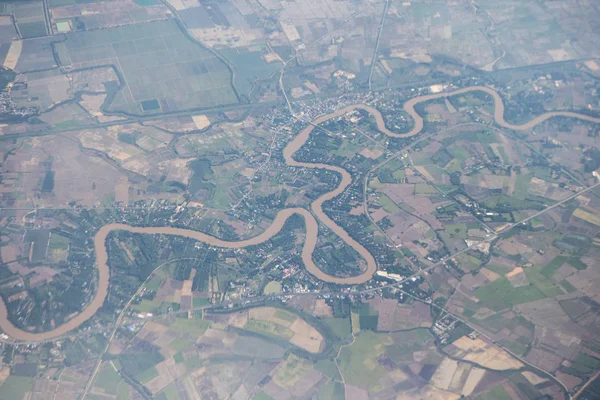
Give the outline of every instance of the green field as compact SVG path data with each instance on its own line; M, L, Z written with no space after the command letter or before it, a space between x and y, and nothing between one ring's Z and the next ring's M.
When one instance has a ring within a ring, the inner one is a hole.
M180 398L179 397L175 383L172 383L166 387L162 392L167 400L177 400Z
M415 194L429 194L436 193L437 191L434 187L428 184L424 183L417 183L415 186Z
M26 392L32 391L33 387L33 378L10 375L6 380L0 387L0 398L9 400L10 399L23 399Z
M563 265L566 260L566 257L562 256L557 256L549 263L544 267L542 268L541 272L546 278L551 279L555 272Z
M279 337L288 340L293 336L293 332L287 328L278 324L272 322L260 320L253 319L249 319L246 324L244 328L245 329L255 332L265 334L265 335Z
M265 294L277 294L281 293L282 286L280 282L275 281L271 281L264 287L263 292Z
M152 367L139 373L135 375L136 380L141 383L144 384L150 381L156 377L158 377L158 372L155 367Z
M171 19L140 24L118 26L103 29L68 33L64 42L57 43L56 50L61 57L61 64L77 68L111 64L120 70L123 82L123 88L117 91L107 109L115 112L119 111L134 115L144 115L185 110L206 108L239 103L237 95L231 84L232 75L226 64L215 55L198 43L194 42L183 33L175 21ZM140 0L145 3L152 0Z
M379 203L384 209L386 211L392 214L399 213L400 209L388 196L380 192Z
M364 388L368 388L376 384L380 377L385 374L385 369L374 360L384 352L384 344L387 340L387 335L379 334L369 331L364 331L359 334L352 345L342 349L338 362L342 373L346 382Z
M497 386L475 397L478 400L512 400L512 398L506 391L502 386Z
M600 369L600 359L591 356L584 353L579 353L574 361L573 361L571 366L565 369L568 373L572 373L578 376L591 374Z
M259 391L253 398L253 400L274 400L273 397L270 396L263 391Z
M288 357L283 368L280 369L274 377L274 381L281 386L288 389L292 387L302 379L312 368L312 363L305 359L295 355L292 352Z
M563 291L559 288L541 272L543 270L539 267L535 266L533 267L525 268L525 272L530 283L536 287L545 297L552 297L557 296L563 294Z
M497 311L502 309L511 307L518 304L529 302L541 299L545 297L543 293L534 285L530 285L517 288L513 288L509 281L505 278L500 278L486 286L478 288L475 292L476 297L480 299L483 305Z
M249 94L255 80L264 80L270 77L271 75L280 70L282 64L278 61L267 63L263 60L261 52L256 51L252 52L241 52L237 49L229 49L220 51L233 65L236 72L234 83L240 92L245 95ZM268 50L266 48L262 50Z
M52 249L68 249L69 244L70 242L69 238L66 237L55 233L51 233L50 239L48 247Z
M273 316L284 321L292 322L296 320L297 316L289 312L284 310L278 309Z
M109 394L116 394L121 378L119 374L113 367L109 362L105 362L98 374L93 385L99 387Z
M153 313L160 309L163 302L158 300L148 300L144 299L138 304L136 304L132 305L132 308L139 312L144 313Z
M184 339L175 339L169 343L169 348L170 348L175 351L179 351L178 352L191 347L195 342L194 340Z
M334 362L328 359L320 360L314 365L315 369L332 379L337 380L341 380L341 378L337 367Z
M568 293L571 293L577 290L574 286L565 279L561 281L560 284Z
M531 174L524 175L518 175L516 181L515 185L515 189L512 197L515 197L516 199L523 200L526 198L529 190L529 183L531 179Z
M446 224L445 227L446 230L451 237L463 239L467 239L467 225L465 224Z
M322 385L317 393L319 399L344 400L345 398L345 393L344 386L339 382L330 381L324 385Z
M194 336L199 336L203 335L206 330L211 325L208 321L200 319L191 319L177 318L173 324L169 326L169 329L175 332L179 333L188 334Z
M329 317L322 319L331 329L335 335L341 339L348 337L352 333L351 329L350 318L343 318Z

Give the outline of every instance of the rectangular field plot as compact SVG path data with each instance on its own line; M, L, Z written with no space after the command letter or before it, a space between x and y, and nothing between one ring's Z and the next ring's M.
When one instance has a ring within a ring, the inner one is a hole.
M122 87L115 95L107 110L137 115L145 115L193 109L199 109L237 103L238 98L231 85L231 72L224 63L206 49L186 37L174 21L158 21L149 23L117 27L103 30L69 33L65 42L57 46L57 51L64 65L70 65L74 69L113 64L121 73Z

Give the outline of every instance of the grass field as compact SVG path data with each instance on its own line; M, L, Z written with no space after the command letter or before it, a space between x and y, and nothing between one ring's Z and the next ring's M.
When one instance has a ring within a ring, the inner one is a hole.
M106 362L102 367L95 380L94 385L101 388L105 391L110 394L116 394L121 378L117 371L113 368L110 362Z
M263 60L260 52L240 52L236 49L221 50L221 52L231 63L236 70L235 85L241 93L248 95L253 85L253 81L257 80L263 80L268 78L280 69L282 64L279 61L267 63Z
M594 372L600 368L600 359L591 356L584 353L579 353L569 368L569 370L574 372L578 375L586 375L590 374Z
M509 281L503 277L483 287L478 288L475 292L476 297L480 299L483 305L497 311L502 309L511 307L518 304L529 302L541 299L545 297L543 293L534 285L530 285L517 288L513 288Z
M265 335L279 337L288 340L294 335L292 331L285 327L272 322L260 320L251 319L247 321L247 322L244 328L245 329L255 332L265 334Z
M465 224L446 224L445 227L446 230L450 236L455 238L466 239L467 237L467 225Z
M525 268L525 272L530 283L536 287L545 297L552 297L557 296L563 294L563 291L561 289L554 285L554 283L544 275L541 268L537 266Z
M270 396L263 391L258 391L260 392L256 393L252 400L273 400L273 397Z
M281 293L282 286L280 282L274 281L270 281L265 287L263 290L264 295L265 294L277 294Z
M155 367L152 367L135 375L136 380L141 383L144 384L150 381L156 377L158 376L158 372Z
M582 209L578 208L573 212L573 216L574 216L594 225L599 226L600 226L600 216L591 213Z
M512 400L512 398L506 391L502 386L497 386L475 397L478 400Z
M26 392L32 391L33 387L33 378L16 376L10 375L6 380L0 387L0 398L5 399L23 399Z
M525 175L518 175L516 181L515 185L515 189L512 196L520 200L524 200L527 196L529 189L529 183L531 179L531 174L527 174Z
M577 290L574 286L565 279L561 281L560 284L568 293L571 293Z
M386 211L393 214L397 213L401 210L400 209L388 196L382 193L381 192L379 199L379 203L384 209Z
M169 328L175 332L180 333L187 334L195 336L201 336L206 330L210 326L210 322L200 319L189 319L177 318L176 320Z
M339 372L334 362L328 359L324 360L320 360L314 365L315 369L332 379L337 380L341 380Z
M180 398L179 397L175 383L172 383L166 387L163 391L162 393L163 393L167 400L177 400Z
M138 304L136 304L132 306L132 308L139 312L144 313L150 312L150 313L154 312L159 309L163 303L162 301L158 300L148 300L144 299Z
M332 330L337 337L343 339L351 335L352 329L349 318L341 318L332 317L328 318L324 318L323 320Z
M195 341L187 339L175 339L169 343L169 348L170 348L175 351L179 351L178 352L191 347L195 342Z
M238 103L237 95L231 84L231 72L223 62L209 51L185 36L173 19L140 24L119 26L98 30L68 33L66 42L57 43L57 52L65 57L60 59L63 65L69 64L74 68L80 68L111 64L121 72L123 87L116 94L107 108L111 111L120 111L137 115L173 112L189 109L198 109Z
M433 342L433 337L427 329L418 329L413 331L397 333L394 337L394 344L387 346L385 351L387 355L395 361L411 361L413 356L413 352L422 349L427 342Z
M68 248L70 241L67 237L55 233L51 233L49 244L49 248L54 249L68 249Z
M346 382L364 388L368 388L377 383L380 377L385 374L385 369L374 360L384 352L384 344L389 344L389 339L388 335L378 334L368 330L359 334L356 338L354 343L350 346L343 348L340 354L339 361L339 365Z
M299 357L291 353L286 360L285 367L279 370L277 374L273 378L276 383L285 388L290 388L300 381L300 379L312 369L312 365L309 361Z
M428 184L424 183L417 183L415 186L415 194L429 194L436 193L437 191L434 187Z
M284 321L292 322L296 320L297 316L289 312L284 310L279 309L275 311L274 317L280 319Z
M331 381L323 385L322 385L317 393L319 399L344 400L345 396L344 386L338 382Z
M563 265L566 260L566 257L562 256L557 256L549 263L544 267L542 268L541 272L546 278L551 279L555 272Z

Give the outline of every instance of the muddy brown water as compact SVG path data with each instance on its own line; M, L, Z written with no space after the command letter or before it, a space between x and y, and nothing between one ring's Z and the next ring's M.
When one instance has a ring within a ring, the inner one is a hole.
M8 320L6 306L0 297L0 328L13 339L24 341L44 341L60 336L79 326L93 316L103 304L108 292L110 271L107 261L106 239L113 230L124 230L134 233L176 235L186 237L218 247L229 248L242 248L263 243L277 234L291 215L297 214L304 218L306 230L301 256L308 271L322 281L339 284L359 284L367 282L376 271L376 261L366 248L352 238L348 233L325 214L322 207L325 202L334 198L343 192L352 182L350 173L340 167L319 163L306 163L297 161L292 157L306 142L315 126L356 109L364 110L375 117L378 129L385 134L394 137L408 137L416 135L423 129L423 118L415 111L415 106L420 103L475 91L482 91L492 96L495 104L494 118L497 124L508 129L521 131L530 129L540 123L557 116L571 117L600 124L600 119L582 114L565 111L547 112L522 125L513 125L504 120L504 103L496 91L486 86L474 86L453 91L420 96L405 102L404 109L414 120L414 127L408 133L396 133L389 131L386 127L381 113L373 107L363 104L351 105L329 114L323 115L314 120L312 124L299 133L284 149L283 154L288 165L297 167L325 169L339 173L342 178L338 187L322 195L311 204L311 212L303 208L289 208L280 211L271 224L263 233L249 239L238 241L226 241L204 233L187 229L168 227L137 227L115 223L104 225L95 236L94 241L99 280L94 298L81 312L68 321L52 330L39 333L33 333L17 328ZM360 275L348 277L335 277L324 272L312 261L312 255L317 243L318 231L318 223L314 216L323 224L334 232L363 258L363 271Z

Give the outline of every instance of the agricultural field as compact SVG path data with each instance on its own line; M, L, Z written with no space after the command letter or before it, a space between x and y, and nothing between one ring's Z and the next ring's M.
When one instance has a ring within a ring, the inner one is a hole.
M596 24L600 11L593 1L494 2L490 1L218 0L31 0L0 3L0 399L266 399L558 399L594 397L600 389L600 278L597 269L600 254L600 65Z
M197 43L185 37L174 21L158 21L94 31L67 33L67 40L57 45L57 51L62 65L77 69L86 69L113 64L120 71L120 82L112 100L106 109L112 112L120 112L131 115L170 113L183 110L207 108L238 103L237 95L231 84L231 73L220 59Z

